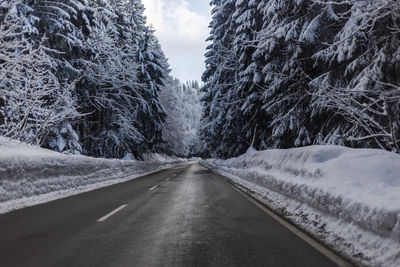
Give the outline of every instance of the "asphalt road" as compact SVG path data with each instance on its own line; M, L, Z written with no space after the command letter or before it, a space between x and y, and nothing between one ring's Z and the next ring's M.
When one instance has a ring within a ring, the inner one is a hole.
M198 164L194 164L167 170L128 182L37 206L0 215L0 266L85 266L180 266L184 267L197 266L311 266L325 267L337 265L285 227L275 220L218 176Z

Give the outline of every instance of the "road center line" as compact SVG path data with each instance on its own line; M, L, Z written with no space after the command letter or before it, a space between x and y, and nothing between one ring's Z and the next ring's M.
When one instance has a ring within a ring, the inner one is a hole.
M171 178L167 178L166 181L169 181L170 179Z
M99 222L103 222L120 211L126 207L127 207L126 203L125 205L123 205L109 213L103 217L96 221Z
M157 185L153 186L153 187L149 189L151 191L157 188L158 187L160 186L158 185Z

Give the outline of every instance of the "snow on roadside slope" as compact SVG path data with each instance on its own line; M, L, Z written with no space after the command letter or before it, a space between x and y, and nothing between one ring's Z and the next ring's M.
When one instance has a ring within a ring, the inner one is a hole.
M245 154L239 157L226 160L206 160L201 163L225 176L282 215L337 249L354 261L373 266L400 266L400 155L380 150L366 149L353 149L335 146L311 146L311 147L282 150L255 151L251 149Z
M106 159L102 159L83 156L68 155L29 145L0 136L0 213L4 213L16 209L30 206L92 190L102 187L130 180L143 175L182 164L186 162L186 160L155 154L152 156L146 155L149 159L145 161Z

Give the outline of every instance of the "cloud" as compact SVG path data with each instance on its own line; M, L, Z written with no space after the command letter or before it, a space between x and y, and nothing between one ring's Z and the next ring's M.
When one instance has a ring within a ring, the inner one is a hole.
M146 9L145 14L148 19L148 24L152 24L156 31L156 35L159 39L165 53L169 59L172 70L172 75L177 77L184 81L187 80L199 80L204 69L204 56L206 44L205 41L209 33L208 26L210 18L207 16L190 10L189 3L185 0L142 0Z

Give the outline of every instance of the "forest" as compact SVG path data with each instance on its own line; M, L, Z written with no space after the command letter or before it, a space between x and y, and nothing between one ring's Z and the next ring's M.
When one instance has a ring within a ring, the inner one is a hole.
M59 1L37 0L0 0L0 135L62 152L110 158L134 157L141 158L144 153L157 152L179 155L198 155L204 157L227 158L243 154L250 147L260 150L278 148L289 148L313 145L342 145L359 148L377 148L400 153L399 133L400 117L400 3L395 0L370 1L366 0L249 0L211 0L212 18L205 62L206 67L201 84L194 82L183 83L171 76L168 61L152 28L146 22L143 5L140 0L65 0Z
M146 24L146 19L143 14L144 8L140 0L97 1L75 0L50 1L45 0L0 0L0 135L48 148L60 152L110 158L134 157L140 159L144 153L159 152L187 156L188 148L200 118L199 87L198 82L188 82L184 84L171 77L168 62L156 37L153 29Z
M396 0L384 0L380 1L358 0L213 0L211 32L206 60L206 70L202 78L204 82L203 93L204 112L200 128L197 149L203 156L226 158L243 154L251 146L258 150L274 148L289 148L313 145L342 145L359 148L376 148L399 152L400 98L400 2Z

